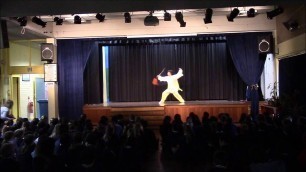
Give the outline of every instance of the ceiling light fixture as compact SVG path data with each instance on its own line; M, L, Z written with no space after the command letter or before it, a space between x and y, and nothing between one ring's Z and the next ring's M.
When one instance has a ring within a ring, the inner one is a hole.
M280 7L277 8L271 11L267 12L267 17L268 19L272 19L280 14L284 12L284 9Z
M155 11L151 11L148 16L145 17L144 21L144 25L147 26L158 26L159 24L159 19L155 16L153 16L153 12Z
M55 25L62 25L63 21L63 19L58 17L54 17L53 21L57 24Z
M38 25L42 26L42 28L46 27L47 22L42 21L41 19L35 16L32 18L32 22Z
M254 8L250 8L247 12L247 17L255 17L256 13L256 10Z
M164 12L164 21L171 21L171 14L169 13L165 10L164 9L165 14Z
M100 14L102 13L97 13L96 15L96 19L100 20L98 21L100 22L104 22L105 18L105 15Z
M299 27L299 25L297 21L295 20L289 19L291 20L286 21L288 22L283 22L283 24L287 29L288 30L292 32L298 29Z
M186 27L186 23L183 19L183 15L182 12L176 12L175 16L176 20L180 23L180 27Z
M124 13L125 23L131 23L131 16L129 12L126 12Z
M23 27L27 25L27 17L23 16L25 17L17 17L17 21L19 22L20 26L22 26Z
M211 8L207 8L209 9L206 9L205 16L204 20L203 18L205 24L212 23L212 19L213 11Z
M81 24L82 20L80 16L76 15L74 18L74 24Z
M227 14L227 18L229 22L233 22L234 21L234 17L235 18L238 16L239 12L240 12L238 8L234 8L228 16Z

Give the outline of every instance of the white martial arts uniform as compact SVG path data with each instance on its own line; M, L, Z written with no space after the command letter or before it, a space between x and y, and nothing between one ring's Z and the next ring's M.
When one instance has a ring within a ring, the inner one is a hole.
M179 69L178 73L174 75L169 76L165 76L163 77L158 75L158 80L162 81L166 81L168 86L167 85L167 89L162 93L162 97L160 102L158 103L164 103L164 102L169 94L171 93L172 94L176 97L175 98L179 100L179 102L183 103L185 102L184 100L178 92L178 91L182 91L182 90L179 85L178 80L179 78L183 76L183 70L181 69Z

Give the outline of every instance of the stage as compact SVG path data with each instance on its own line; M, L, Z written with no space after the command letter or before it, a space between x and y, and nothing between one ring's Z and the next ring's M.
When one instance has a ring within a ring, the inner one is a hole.
M88 104L84 105L83 109L83 113L95 124L97 124L101 116L107 116L110 120L112 116L120 114L127 118L131 115L139 116L144 119L148 121L149 127L153 129L158 129L159 125L161 125L163 119L166 114L172 117L176 114L180 114L183 121L185 121L190 112L192 112L199 116L200 120L202 117L204 112L208 112L212 116L217 116L221 113L227 113L230 115L234 122L238 122L241 114L244 113L249 114L250 108L250 102L240 101L214 100L207 100L205 101L187 101L184 103L180 103L176 101L167 101L163 104L160 105L157 101L155 102L112 102L100 104Z

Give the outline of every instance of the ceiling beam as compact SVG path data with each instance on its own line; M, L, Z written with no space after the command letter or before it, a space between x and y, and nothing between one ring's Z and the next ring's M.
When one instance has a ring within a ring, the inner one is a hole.
M16 0L2 0L0 3L0 17L34 16L38 15L50 15L71 14L94 13L101 12L105 13L112 12L125 12L140 11L163 10L188 9L211 8L227 7L250 6L279 5L277 4L304 4L304 0L235 0L144 0L83 0Z

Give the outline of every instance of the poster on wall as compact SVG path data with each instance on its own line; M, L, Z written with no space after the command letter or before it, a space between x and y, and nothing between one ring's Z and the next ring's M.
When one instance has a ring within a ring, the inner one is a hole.
M55 63L47 63L49 64L44 64L44 81L47 82L57 82L57 64Z
M30 81L30 74L22 74L22 81Z

